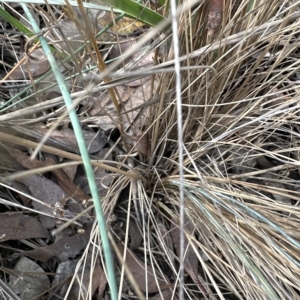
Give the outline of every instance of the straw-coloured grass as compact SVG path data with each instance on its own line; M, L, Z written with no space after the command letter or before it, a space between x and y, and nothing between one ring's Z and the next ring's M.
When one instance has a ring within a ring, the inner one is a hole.
M130 242L129 218L134 219L143 241L135 252L142 262L152 267L151 275L144 274L151 295L153 277L159 282L165 280L173 292L173 300L179 296L179 267L178 237L176 229L179 225L180 197L180 186L184 188L186 243L190 246L186 252L185 266L184 299L299 299L299 265L300 243L298 230L300 214L299 205L299 112L300 91L299 86L299 42L300 14L298 1L232 1L225 1L221 27L213 34L207 35L208 1L201 1L180 15L178 33L180 43L182 96L183 141L184 147L183 166L179 162L175 74L172 70L174 54L170 37L165 33L156 38L162 45L154 58L158 66L147 69L153 80L153 96L148 104L142 106L142 113L137 118L138 130L147 137L147 154L130 146L124 125L132 116L118 113L119 123L114 119L121 134L117 144L122 146L126 153L118 153L115 164L93 161L94 166L102 167L115 175L108 193L101 201L109 227L115 253L122 248L118 244L119 240ZM23 116L52 108L53 112L39 116L38 122L46 122L50 117L52 126L63 112L62 97L39 103L0 116L0 121L7 126L24 125L34 122ZM143 284L133 276L129 265L126 269L117 268L119 292L129 283L135 294L142 296ZM88 95L110 88L116 102L118 96L113 86L98 86L89 86L86 91L74 93L72 98L80 101ZM114 216L120 207L127 212L124 222L128 225L122 237L114 223ZM101 126L100 120L82 112L79 118L82 125ZM95 256L102 255L95 234L90 246ZM107 84L110 80L118 86L117 73L105 73ZM6 136L0 134L0 141L13 142ZM184 174L184 182L180 182L179 171L182 167ZM139 77L138 71L131 73L128 68L125 74ZM142 37L149 40L157 33L151 33ZM58 150L55 154L64 157L64 151ZM43 146L40 151L55 151ZM68 156L73 160L81 159L75 156ZM155 90L155 80L160 83ZM119 252L118 260L122 262L122 257ZM86 250L82 260L88 255ZM142 69L139 76L144 76Z

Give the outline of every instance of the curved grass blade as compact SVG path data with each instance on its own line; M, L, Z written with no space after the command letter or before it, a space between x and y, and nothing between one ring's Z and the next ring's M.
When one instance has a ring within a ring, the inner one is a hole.
M33 37L35 34L33 33L25 26L11 15L0 6L0 17L1 17L21 32L29 36L29 37Z
M101 1L120 10L126 13L126 15L130 16L139 20L149 25L154 27L158 25L158 24L166 18L163 17L159 14L151 10L136 2L129 0L121 0L123 1L115 0L103 0Z
M84 140L80 125L77 114L73 108L73 102L67 87L54 58L45 38L42 36L39 38L42 46L46 54L65 101L66 106L69 111L69 114L83 161L89 184L96 212L103 248L104 255L108 274L108 278L111 294L111 299L116 300L117 296L116 282L114 272L114 267L110 245L106 228L106 223L102 209L95 180L93 169L90 160ZM21 4L36 33L39 34L40 30L30 12L24 3Z
M103 6L103 2L104 3L110 6L114 7L114 12L120 14L125 13L127 17L131 17L137 19L153 27L157 26L161 21L165 20L165 18L159 14L146 7L131 0L102 0L99 4L93 3L83 3L84 7L86 8L103 10L107 11L111 11L110 7ZM48 3L50 5L66 5L65 0L49 0ZM22 0L22 3L40 4L44 4L46 2L43 0ZM69 1L71 6L78 6L78 3L75 1ZM9 0L5 2L16 2L13 0Z

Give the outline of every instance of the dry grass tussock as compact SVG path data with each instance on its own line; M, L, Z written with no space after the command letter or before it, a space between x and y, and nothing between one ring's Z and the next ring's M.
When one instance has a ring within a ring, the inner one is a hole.
M297 232L299 221L299 170L298 142L299 134L299 95L298 80L299 61L298 57L299 14L297 3L278 1L263 1L252 13L247 13L248 2L238 5L238 1L233 1L224 12L222 33L203 51L195 50L206 46L205 31L199 26L204 17L199 9L199 22L190 27L188 15L181 19L180 34L181 55L188 55L182 66L199 66L199 68L182 71L182 83L184 142L184 175L185 209L187 217L194 225L194 235L189 238L189 242L203 251L209 259L205 262L199 258L202 280L209 295L220 295L225 290L229 290L241 299L299 299L299 236ZM151 180L155 187L152 197L145 199L145 192L140 196L152 212L154 195L161 195L155 204L162 220L170 218L170 208L173 222L177 222L179 177L178 172L177 129L175 125L177 119L174 95L164 97L166 91L174 89L174 74L167 73L162 76L158 94L162 95L160 104L154 111L155 115L149 133L152 138L150 167L152 171ZM187 287L187 292L193 298L192 288ZM167 260L171 266L173 262L169 256ZM194 51L202 54L193 56Z
M108 192L102 201L116 252L125 250L120 241L128 243L127 259L128 265L126 270L120 265L116 267L117 281L124 298L133 299L133 294L140 293L152 299L177 299L180 283L178 279L179 235L179 211L180 167L184 170L185 232L185 243L189 245L185 253L185 268L184 299L300 299L299 259L300 253L299 225L300 211L299 207L300 149L299 139L300 63L299 56L300 16L300 1L232 1L225 1L221 30L213 35L207 36L207 0L180 15L178 33L180 39L183 134L184 150L183 165L178 165L177 116L175 85L175 73L167 69L173 67L173 50L170 35L160 35L162 49L168 49L161 55L156 54L157 66L152 67L152 96L149 104L134 112L141 111L131 133L135 136L136 148L131 148L124 123L132 121L130 114L117 114L113 118L116 126L121 132L117 145L110 148L122 147L126 153L118 152L118 159L113 163L106 163L114 177ZM56 97L54 102L47 101L53 112L38 115L39 121L52 125L63 111ZM90 255L101 256L97 232L95 230L81 259L83 263ZM23 125L22 134L30 122L9 112L10 117L5 119L5 113L0 117L1 123L16 130L16 125ZM97 118L81 112L80 119L83 125L92 127L102 123ZM131 257L138 258L141 263L152 267L146 275ZM124 232L116 225L115 216L122 216L125 223ZM136 246L131 247L136 237L132 234L133 226L142 239ZM26 110L39 105L34 104L21 109ZM144 72L134 71L138 78ZM128 278L128 268L134 279ZM53 154L60 155L65 149Z

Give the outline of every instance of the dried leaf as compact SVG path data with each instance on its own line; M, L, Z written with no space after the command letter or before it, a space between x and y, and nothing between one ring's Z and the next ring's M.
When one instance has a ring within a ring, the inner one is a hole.
M104 170L100 168L97 168L94 172L95 179L97 183L98 192L100 197L105 197L112 181L113 181L114 177L114 175L110 173L108 173ZM86 175L79 175L75 177L74 181L86 194L90 194L91 193ZM101 160L105 159L108 160L113 160L112 155L110 152L110 148L103 148L98 152L94 154L92 158L94 159Z
M50 65L44 54L44 52L40 49L35 49L26 59L22 64L18 66L10 76L10 79L14 80L29 79L30 79L29 73L34 78L40 76L46 72L50 67Z
M68 297L69 300L77 300L79 294L83 294L83 296L88 293L84 292L89 290L89 294L92 296L95 292L98 287L99 289L98 295L102 295L106 287L107 283L106 275L105 274L100 266L99 265L95 267L93 271L92 278L90 278L91 273L89 269L89 267L85 267L84 275L82 277L82 271L79 272L79 277L83 279L82 280L79 285L78 283L73 287L71 292ZM83 297L84 300L88 297Z
M222 23L223 13L223 1L226 1L224 0L211 0L209 1L208 12L208 26L207 24L208 30L208 36L213 37L219 32Z
M115 125L119 117L118 116L115 106L111 100L110 96L107 92L103 92L105 93L99 94L97 101L93 101L89 111L88 112L90 116L101 116L101 120L99 122L101 125L101 129L105 131L109 129L115 128ZM126 102L129 98L132 91L133 90L124 85L119 85L121 86L116 87L119 96L118 99L122 102ZM112 116L108 116L107 114L108 113Z
M61 296L62 298L65 296L70 284L70 278L74 275L76 267L78 260L69 260L59 263L58 267L57 267L54 279L52 282L52 288L51 292L55 293L56 296ZM52 299L52 297L49 298Z
M169 231L164 224L160 221L157 222L157 227L160 234L162 238L164 245L160 245L161 251L165 253L168 253L168 255L172 261L173 263L174 261L174 253L173 248L174 250L172 239ZM161 241L160 238L159 241Z
M10 279L9 284L14 292L19 295L21 299L37 299L36 297L42 293L45 293L49 289L50 285L50 281L44 270L36 263L26 257L22 257L17 263L14 268L14 274L19 276L10 275ZM40 297L37 298L40 299Z
M102 149L98 152L94 154L93 154L92 158L94 159L101 160L113 160L112 152L110 148L107 147Z
M53 291L56 295L61 296L61 299L65 297L68 289L70 289L68 296L68 300L77 299L79 294L81 294L80 299L88 299L90 295L91 298L98 287L98 296L101 297L106 287L107 283L106 275L100 265L93 266L92 279L91 276L91 260L92 256L88 255L87 259L86 259L84 264L81 264L78 273L78 278L83 279L79 281L75 280L70 288L70 279L74 276L76 268L78 261L74 261L68 260L59 264L56 270L56 274L54 279L52 283Z
M25 196L26 195L30 195L30 191L28 189L25 185L21 183L16 181L11 181L13 182L9 182L10 186L17 190L19 192L19 196L25 206L28 207L30 206L32 201L29 197Z
M96 280L98 281L98 298L102 298L107 285L107 279L106 275L103 270L100 266L97 266L101 269L97 270L97 274L96 275L94 270L93 279L93 283L95 279Z
M160 221L158 221L157 224L158 229L162 237L165 244L169 249L173 250L173 243L170 234L169 230L167 230L166 226Z
M76 184L72 182L64 171L60 169L56 169L52 171L57 178L59 185L66 194L70 196L76 200L84 201L89 199L90 197L81 190ZM31 160L29 156L22 152L18 150L12 150L11 155L15 157L18 162L25 167L29 169L33 169L43 167L54 165L56 164L55 160L49 155L46 155L45 161L40 161L35 159ZM59 201L63 199L59 199Z
M16 149L11 149L10 151L10 155L15 158L16 158L16 161L24 167L28 169L32 169L39 168L44 166L44 164L42 161L36 160L31 160L29 156L21 151Z
M75 153L79 153L79 149L77 143L76 137L74 132L71 128L67 128L62 131L54 130L50 135L45 144L57 147L61 149ZM95 132L94 131L82 130L82 131L86 145L90 154L100 151L107 143L107 138L103 131ZM19 132L23 133L38 140L43 138L48 133L48 129L39 127L34 127L30 129L17 126L13 127Z
M29 190L32 196L37 199L44 203L41 203L36 201L32 201L33 207L38 211L44 212L48 214L54 215L55 209L55 204L59 202L64 199L65 195L64 191L56 184L50 180L43 177L39 175L33 175L29 176L23 177L17 180L24 184ZM56 223L55 218L48 217L43 215L39 215L40 220L46 228L53 228Z
M92 224L87 224L86 228L83 233L78 233L68 237L66 237L51 245L43 247L38 248L34 250L26 251L20 254L14 254L13 257L18 257L23 255L42 261L47 261L53 257L57 257L61 261L66 261L70 258L76 257L81 251L81 250L85 248L89 240Z
M125 262L127 266L131 272L138 286L142 291L146 292L147 289L149 293L155 293L161 290L169 289L170 285L167 281L162 280L153 274L155 274L151 266L147 266L147 271L145 268L144 262L138 259L136 255L129 249L127 249L126 258ZM120 242L118 245L119 250L123 255L124 251L124 247ZM156 283L157 279L159 285L158 287ZM147 288L146 285L146 276L147 278Z
M124 17L108 30L110 31L108 32L119 35L127 35L132 33L138 30L145 25L141 22L127 17ZM89 10L94 16L97 16L98 30L102 29L110 23L116 16L112 17L112 16L111 12L109 12L103 11L103 12L99 14L98 11L93 10ZM94 14L95 11L97 15Z
M165 289L167 290L162 291L156 295L152 297L147 298L150 300L164 300L175 299L177 298L172 298L172 294L173 294L171 290L169 289Z
M0 168L3 170L15 171L15 160L13 159L12 158L9 153L11 148L8 146L13 146L14 148L14 145L6 143L5 146L4 146L0 144L0 156L1 158L0 163ZM4 133L3 132L3 131L7 132L9 130L5 130L1 128L0 129L0 134Z
M81 188L71 181L67 175L64 171L60 169L55 169L57 170L53 170L53 172L57 178L59 186L70 196L76 200L84 201L89 199L90 198L85 192L81 190ZM52 157L47 156L45 162L45 166L55 165L56 163Z
M130 40L124 41L118 45L114 45L110 53L110 57L111 59L115 59L121 56L130 48L134 46L137 42L137 41L132 39ZM155 55L155 51L151 51L153 52L150 52L141 60L135 65L135 69L137 69L142 70L140 69L151 67L153 64L154 59ZM127 86L132 88L140 86L144 84L148 81L150 80L151 76L146 76L148 77L142 77L142 78L131 81L127 84L126 83ZM124 61L124 65L131 61L138 58L140 54L141 53L137 52L135 53L134 53Z
M66 174L69 178L71 182L74 182L74 180L77 170L78 166L76 165L71 165L69 166L63 167L62 169ZM71 162L71 160L66 160L68 159L64 160L64 163Z
M126 111L126 116L124 119L124 125L125 127L132 123L135 119L139 113L139 110L136 109L132 110L132 108L141 107L144 105L149 108L142 111L144 112L138 116L138 122L139 128L140 128L145 125L149 124L150 120L149 103L147 103L148 99L151 103L152 93L156 92L158 85L159 87L159 83L158 79L155 79L152 87L151 81L147 81L147 83L137 87L132 94L129 101L125 104L124 111Z
M55 28L48 34L48 38L51 40L55 41L64 40L64 42L58 45L61 49L61 50L66 52L73 51L77 50L80 46L84 44L84 39L82 35L79 31L77 27L74 22L65 18L58 21L58 25L60 29L60 30L55 29Z
M149 138L148 133L144 133L141 131L140 131L135 135L131 135L133 136L127 135L127 139L128 143L134 146L137 151L145 155L148 155L149 145Z
M184 268L188 274L189 274L192 279L198 286L202 292L206 294L206 292L204 288L198 279L198 259L196 254L193 249L190 245L188 240L185 234L184 237L184 251L185 255L184 262ZM177 256L180 257L180 229L173 221L171 224L171 228L170 232ZM190 234L188 235L193 235L193 234L195 227L191 221L187 221L185 225L185 232L186 233Z
M100 168L98 168L95 173L95 179L97 183L97 187L100 197L102 197L106 196L108 190L112 181L113 181L114 175L111 174ZM90 194L90 190L86 174L82 176L79 176L75 178L75 183L79 185L80 187L85 193Z
M31 217L18 212L7 212L0 214L0 241L3 242L9 240L15 240L37 238L51 238L48 232L37 219Z
M107 142L107 138L103 131L99 131L98 133L93 131L82 130L82 131L87 148L89 153L91 154L99 151L105 146ZM70 146L74 144L77 152L80 150L78 149L76 137L73 130L68 128L62 131L62 133L64 137L66 143L69 143Z

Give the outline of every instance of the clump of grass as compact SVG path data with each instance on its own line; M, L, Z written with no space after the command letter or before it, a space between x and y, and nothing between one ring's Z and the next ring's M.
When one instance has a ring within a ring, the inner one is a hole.
M188 239L190 244L207 255L208 261L199 260L199 269L206 291L211 298L224 297L229 293L240 299L290 299L299 297L299 238L296 232L299 220L298 195L298 116L299 89L297 79L299 67L297 38L299 34L299 13L296 2L287 7L283 1L256 3L252 6L246 1L229 1L224 12L221 32L213 39L207 37L205 28L206 20L205 5L201 4L193 13L181 15L179 31L180 39L180 52L185 58L181 64L189 68L180 72L182 78L184 162L182 166L178 165L177 121L175 92L171 94L167 92L175 90L175 73L165 73L161 75L158 93L161 102L152 110L154 115L148 132L151 137L151 150L148 163L150 190L140 193L138 198L145 203L154 225L157 217L170 224L169 208L173 212L172 222L179 222L179 190L180 186L179 169L184 169L184 191L186 216L195 226L194 234ZM168 254L165 259L172 269L176 267ZM186 285L186 293L193 298L193 288ZM145 190L142 181L138 190ZM288 194L288 202L281 198Z
M299 177L298 114L299 90L298 86L299 66L298 32L300 12L296 3L277 0L263 2L226 0L220 29L212 35L207 34L207 17L210 7L205 1L185 10L179 17L178 35L180 40L182 98L183 140L184 147L183 164L179 165L175 79L172 43L167 30L156 39L162 43L156 58L157 66L147 70L159 83L158 89L153 89L153 99L141 109L148 109L147 118L141 118L138 130L143 133L149 145L148 154L141 150L136 157L136 149L128 145L128 136L123 125L123 118L117 103L116 108L119 121L116 125L120 129L121 136L117 143L127 151L119 156L120 173L115 172L116 178L102 204L109 225L113 245L115 240L123 239L116 231L112 220L123 192L128 203L126 219L134 218L144 241L135 252L146 264L151 265L155 277L166 275L176 299L179 291L178 286L183 286L186 299L295 299L299 298L299 257L300 243L297 231L300 213L298 205ZM179 282L178 239L173 233L180 222L180 187L184 192L186 231L186 243L190 246L186 253L186 266L193 259L195 269L186 270L185 282ZM121 264L119 290L129 282L137 295L141 295L139 283L130 277L130 272ZM115 74L112 70L118 63L113 63L108 69L102 69L106 81L110 82ZM82 124L97 125L99 120L82 114L79 118ZM10 121L10 125L20 124L13 115L2 116L2 121ZM97 50L94 63L100 69L101 54ZM51 108L60 104L61 98L48 104ZM130 73L128 65L125 74L139 77L139 73ZM143 38L143 42L156 35L152 32ZM95 43L88 47L91 54L97 47ZM184 182L180 181L179 170L184 171ZM102 255L99 248L95 246L95 256ZM124 175L124 162L131 171ZM98 92L97 88L90 87L89 93ZM123 278L124 267L127 278L125 285ZM36 113L42 110L35 103ZM33 113L27 107L22 112ZM128 227L125 236L125 242L128 238ZM114 251L121 250L115 244ZM153 51L150 46L145 52ZM109 86L113 95L115 90Z

